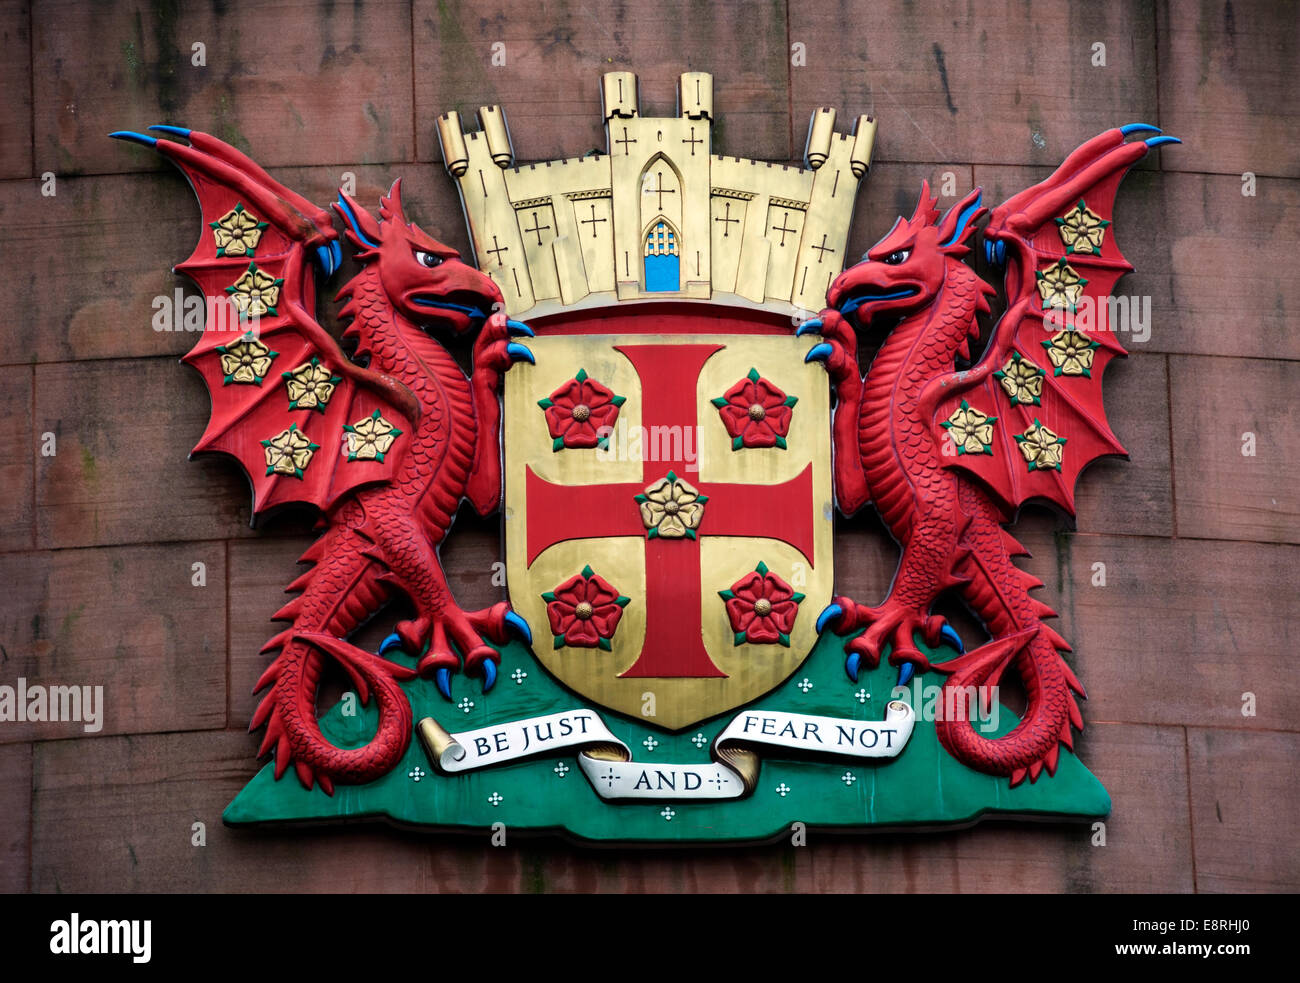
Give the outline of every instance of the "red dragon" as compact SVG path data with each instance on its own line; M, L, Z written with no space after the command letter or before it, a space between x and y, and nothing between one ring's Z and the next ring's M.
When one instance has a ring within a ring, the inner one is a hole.
M1107 319L1110 290L1129 267L1109 232L1116 192L1125 172L1152 147L1178 140L1163 135L1127 143L1129 134L1160 131L1143 123L1105 131L1076 150L1048 179L994 209L984 233L990 263L1006 266L1007 307L978 363L957 372L955 358L966 358L994 290L963 262L975 221L984 214L978 188L941 217L925 183L916 209L830 285L827 309L799 329L823 338L806 356L825 365L837 395L833 427L836 497L847 515L872 501L903 552L890 594L878 608L838 596L817 623L848 636L846 671L855 682L862 664L874 669L887 650L904 683L914 669L945 673L945 705L957 710L937 722L938 738L951 754L973 768L1019 782L1055 772L1060 746L1072 747L1072 729L1084 725L1075 697L1086 694L1062 656L1070 646L1042 620L1056 615L1029 592L1042 584L1011 561L1026 552L1004 527L1027 499L1045 499L1073 513L1073 487L1080 471L1099 456L1126 454L1107 422L1102 403L1102 376L1110 358L1126 354ZM1013 731L995 739L979 735L970 721L969 694L988 695L1009 667L1021 677L1028 698L1025 713ZM917 635L933 646L946 637L961 652L961 639L931 608L940 593L954 588L985 625L992 640L952 660L932 665L914 642ZM899 318L863 377L858 366L856 328Z
M198 246L177 269L193 279L207 299L206 331L185 359L202 373L212 396L211 421L194 451L227 453L239 460L253 484L254 516L288 503L307 503L321 509L325 530L301 558L314 565L287 588L298 594L274 616L292 623L268 642L263 652L279 651L254 690L266 690L249 729L266 728L259 754L273 753L277 780L291 764L303 786L332 794L335 783L364 784L388 772L405 752L412 735L412 710L398 681L429 674L449 700L451 675L462 667L493 686L501 645L512 632L531 642L528 625L503 602L478 612L460 609L451 593L437 553L464 498L484 516L497 509L501 498L499 385L506 369L532 353L510 337L533 332L502 314L503 297L492 280L404 218L399 182L394 184L376 220L341 191L336 206L362 269L339 293L357 353L351 359L315 318L315 264L329 277L343 258L330 214L280 185L244 154L207 134L171 126L150 127L189 144L122 130L112 136L150 146L181 168L197 194L204 224ZM363 702L377 699L378 732L361 748L340 749L321 733L316 706L322 671L331 657L349 674ZM375 656L346 641L349 635L392 599L395 591L410 600L416 616L400 623ZM462 335L478 330L468 377L430 330ZM422 656L415 672L382 656L397 647Z

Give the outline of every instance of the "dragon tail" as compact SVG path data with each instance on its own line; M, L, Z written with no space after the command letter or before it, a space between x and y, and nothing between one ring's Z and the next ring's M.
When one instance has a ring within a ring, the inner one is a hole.
M274 753L276 780L292 765L301 784L310 791L315 783L332 796L335 783L366 784L390 770L409 746L412 733L412 709L397 681L415 677L414 671L362 650L343 639L384 602L383 566L363 552L368 543L356 531L340 526L317 541L301 559L316 564L286 589L302 592L275 614L275 620L289 620L291 625L269 640L262 651L280 650L254 687L254 692L266 691L250 723L250 732L266 725L258 756ZM321 732L316 703L326 657L333 658L349 675L363 704L374 695L379 713L378 731L364 746L348 749L337 747Z
M1087 698L1082 686L1061 655L1071 648L1043 619L1057 616L1051 608L1029 595L1041 582L1015 565L1011 558L1027 552L1001 525L991 503L969 485L965 493L973 515L963 540L965 552L958 574L966 578L962 595L991 632L993 640L942 666L949 675L945 683L945 706L955 710L938 723L938 737L946 749L961 761L981 771L1008 777L1013 787L1028 777L1033 783L1044 770L1054 775L1061 745L1073 749L1073 728L1082 730L1083 720L1075 696ZM982 693L986 703L1006 669L1013 666L1023 681L1028 704L1020 723L1009 733L993 739L980 735L973 725L968 704L970 694Z

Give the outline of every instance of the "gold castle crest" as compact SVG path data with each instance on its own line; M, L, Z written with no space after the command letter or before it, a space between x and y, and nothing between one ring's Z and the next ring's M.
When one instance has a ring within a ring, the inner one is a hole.
M873 119L860 115L851 134L835 131L836 110L822 107L811 115L804 168L712 154L713 80L709 73L691 72L679 76L676 117L642 117L635 73L612 72L603 76L602 91L607 153L516 166L508 127L501 106L479 109L480 132L464 132L456 111L439 117L438 132L448 172L457 181L478 266L499 285L511 316L538 318L558 311L600 307L621 301L693 300L796 315L821 309L832 278L843 268L854 199L870 164L876 129Z

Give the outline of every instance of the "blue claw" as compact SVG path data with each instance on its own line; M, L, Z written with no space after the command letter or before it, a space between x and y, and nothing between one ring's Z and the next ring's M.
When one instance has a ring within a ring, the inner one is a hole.
M846 659L845 664L845 670L851 681L857 684L861 657L860 653L851 653Z
M828 343L823 342L813 347L806 355L804 361L806 363L818 360L826 360L833 354L833 347Z
M837 618L843 614L843 609L839 604L833 603L825 608L818 617L815 626L818 634L823 632L827 623L832 619Z
M450 701L452 699L450 686L451 670L443 666L436 671L435 681L438 689L446 699Z
M952 647L956 649L959 654L965 653L964 643L956 631L949 625L945 624L942 628L940 633L943 638L949 641Z
M382 655L393 649L401 649L401 640L399 634L393 633L386 637L381 643L379 647L379 654Z
M904 662L899 671L897 686L905 686L911 679L916 668L912 662Z
M529 625L523 617L512 611L505 613L504 620L507 626L514 629L515 633L528 644L532 645L532 633Z
M155 147L158 142L156 138L152 137L132 131L114 131L109 134L110 137L140 144L149 147Z
M507 354L514 360L523 360L535 365L535 359L532 353L526 346L515 343L509 343L507 346Z
M148 126L149 131L166 133L188 139L191 133L190 129L176 126L161 124Z
M802 323L798 328L796 332L796 337L801 337L811 333L819 332L824 326L823 321L819 318L812 318Z
M496 682L498 672L496 663L490 659L483 661L483 673L484 675L483 692L486 693L492 689Z
M535 337L534 331L527 325L522 322L511 320L507 320L507 327L509 335L516 336Z
M334 261L334 269L338 269L342 263L342 252L340 244L337 240L333 240L329 244L330 251Z
M336 267L333 251L329 247L329 245L321 245L316 248L316 254L317 260L326 278L332 275Z
M1152 148L1168 144L1180 144L1183 142L1178 138L1166 135L1149 138L1144 141L1148 148Z
M1144 132L1163 133L1160 128L1150 124L1140 123L1132 123L1120 127L1121 132L1125 137L1136 132Z

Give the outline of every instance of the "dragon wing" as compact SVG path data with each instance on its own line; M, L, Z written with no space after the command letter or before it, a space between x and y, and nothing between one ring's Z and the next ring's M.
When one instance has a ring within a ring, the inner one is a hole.
M1118 248L1111 223L1115 197L1124 173L1152 147L1178 140L1162 136L1129 143L1124 138L1135 131L1160 131L1141 123L1105 132L1081 146L1047 179L995 208L984 233L989 260L1006 266L1007 306L980 361L967 372L944 378L928 395L935 405L934 434L951 456L949 467L974 474L994 493L1009 516L1030 498L1046 498L1074 514L1074 486L1080 472L1099 456L1127 454L1106 420L1101 381L1110 359L1127 354L1110 322L1112 289L1130 266Z
M309 503L325 510L360 485L391 480L406 446L400 435L411 433L418 410L412 394L393 379L354 364L315 318L315 263L329 276L341 263L341 251L330 215L284 187L240 151L207 134L177 127L155 126L149 129L183 137L189 145L122 130L111 135L152 147L184 172L199 200L203 222L199 241L190 257L173 269L190 277L204 296L204 333L184 359L202 374L211 396L210 422L193 452L223 452L236 458L251 479L254 517L285 503Z

